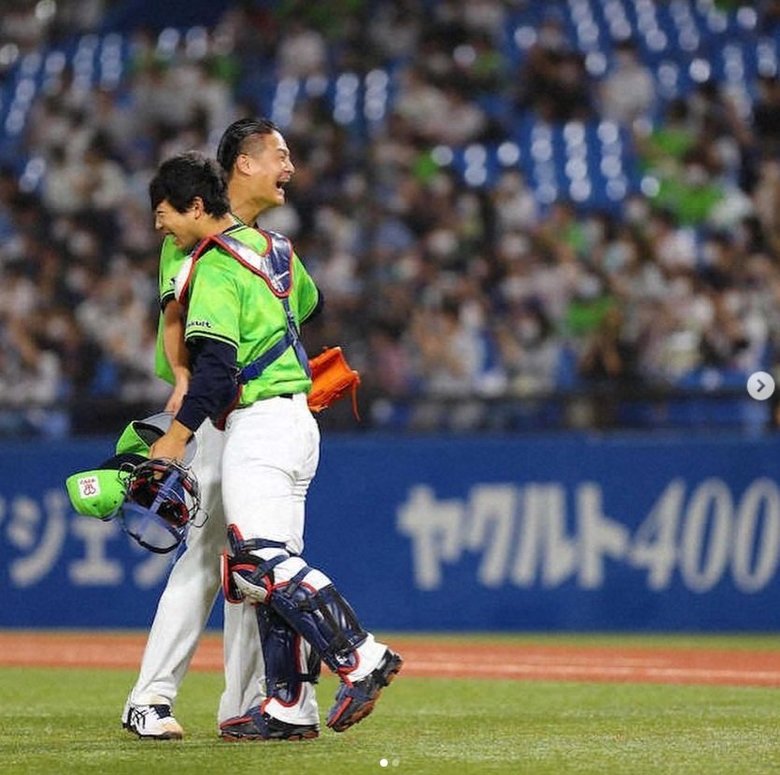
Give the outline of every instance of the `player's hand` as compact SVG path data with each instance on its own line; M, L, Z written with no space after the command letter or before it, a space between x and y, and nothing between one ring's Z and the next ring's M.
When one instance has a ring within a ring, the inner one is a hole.
M187 443L178 440L169 438L166 434L151 446L149 453L150 459L164 458L171 459L182 462L184 458L184 451Z
M150 459L161 458L167 458L182 462L184 459L186 445L192 435L191 431L179 422L174 419L168 431L161 437L150 447L149 454Z

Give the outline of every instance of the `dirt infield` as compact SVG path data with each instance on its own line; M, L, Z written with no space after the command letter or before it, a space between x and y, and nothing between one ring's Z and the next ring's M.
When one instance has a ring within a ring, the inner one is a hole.
M780 686L780 651L631 647L623 648L587 646L582 647L427 640L416 638L393 638L393 646L401 652L406 660L404 675L437 678L477 678L603 682L647 682L654 683ZM74 667L132 669L139 665L145 640L145 634L0 631L0 666ZM209 633L203 639L193 661L192 670L219 672L222 668L221 636Z

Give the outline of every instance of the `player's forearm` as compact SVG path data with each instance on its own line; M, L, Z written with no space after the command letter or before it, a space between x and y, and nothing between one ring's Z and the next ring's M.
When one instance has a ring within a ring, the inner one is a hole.
M191 374L189 353L184 341L184 332L183 309L179 302L172 300L166 304L163 314L163 345L166 357L170 365L177 384L188 381Z
M236 352L234 347L226 343L204 337L195 337L191 342L193 369L188 391L176 416L177 421L194 432L208 418L217 418L226 412L235 400L238 388L236 380Z

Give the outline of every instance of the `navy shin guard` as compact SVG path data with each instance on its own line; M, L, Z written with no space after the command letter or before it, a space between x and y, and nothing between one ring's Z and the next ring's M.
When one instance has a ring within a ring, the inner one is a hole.
M319 589L305 579L311 575L321 583L327 582L327 577L304 564L302 558L295 557L296 571L289 581L278 581L276 568L291 558L281 543L262 539L242 540L232 525L229 534L231 554L225 557L226 597L231 600L249 599L258 603L258 619L269 681L269 696L277 696L282 701L289 703L298 691L302 677L313 673L311 668L306 672L299 670L299 642L295 640L296 634L304 638L311 648L319 669L318 654L331 670L339 674L350 671L356 664L355 651L369 635L362 628L353 610L332 583L327 583ZM279 686L278 694L273 695L274 686Z
M316 683L320 675L321 661L316 651L306 644L302 646L308 654L307 664L301 667L301 638L288 623L271 608L265 605L257 605L256 610L265 664L267 696L289 706L296 704L300 698L301 685L303 682Z
M319 653L322 659L332 671L338 673L350 670L355 664L354 651L367 637L351 607L332 584L317 590L304 583L303 579L312 570L306 566L287 584L274 588L269 601L272 609L276 612Z

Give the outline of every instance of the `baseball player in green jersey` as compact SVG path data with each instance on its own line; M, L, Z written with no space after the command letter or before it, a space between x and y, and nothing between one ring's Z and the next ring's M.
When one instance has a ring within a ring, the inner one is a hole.
M302 557L306 495L319 461L319 430L305 399L311 383L307 357L299 337L300 324L317 311L321 295L286 237L245 227L230 214L219 173L213 164L198 154L184 154L163 162L149 187L156 228L173 236L179 248L193 249L176 281L176 296L186 307L185 340L193 362L189 388L168 431L153 446L149 455L181 460L188 439L209 419L225 427L221 480L230 551L225 556L223 586L227 598L238 605L251 606L257 617L266 669L266 699L235 722L222 727L223 737L235 732L260 739L306 739L320 734L314 688L321 659L341 679L335 700L326 724L339 733L370 714L381 692L401 669L402 659L363 628L352 609L325 573L308 565Z
M180 739L184 732L172 713L177 693L204 628L220 585L219 559L225 544L225 525L221 493L222 432L205 422L198 431L198 453L191 466L200 484L204 508L209 518L201 529L190 531L185 551L181 553L171 571L157 608L144 653L138 678L129 696L122 717L124 727L143 738ZM264 210L284 204L284 187L295 171L285 142L272 123L264 119L240 119L229 126L221 139L218 158L230 180L228 192L234 213L245 223L253 223ZM263 668L255 615L244 606L224 605L225 636L224 641L225 688L220 701L217 720L220 726L227 724L232 729L231 740L241 735L233 722L262 700L264 683ZM165 410L177 412L189 386L190 372L189 356L184 344L182 308L174 296L174 280L188 254L168 235L161 249L159 280L161 311L156 354L156 374L174 386Z
M222 433L206 422L197 434L197 451L191 467L200 485L203 507L208 516L202 527L189 531L185 548L176 558L159 601L144 652L138 677L128 697L123 714L123 725L141 738L180 739L184 732L172 712L179 688L193 656L221 586L220 557L225 545L225 523L221 492ZM255 618L236 606L224 604L224 655L225 686L218 709L218 724L237 717L261 700L264 678ZM165 410L176 412L188 386L189 368L182 335L176 333L176 325L165 327L165 316L181 315L173 293L173 281L187 255L167 238L162 247L160 262L160 297L162 310L157 347L156 367L157 375L175 386Z

